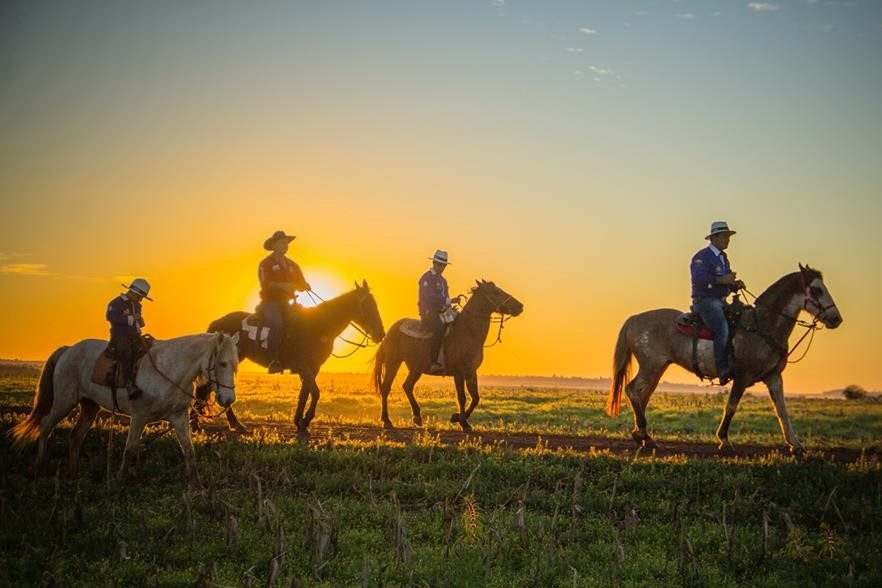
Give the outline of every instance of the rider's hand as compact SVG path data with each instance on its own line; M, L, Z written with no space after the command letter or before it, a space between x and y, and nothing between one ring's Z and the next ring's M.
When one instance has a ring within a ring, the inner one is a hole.
M735 280L733 286L735 290L741 290L746 288L745 283L741 280Z

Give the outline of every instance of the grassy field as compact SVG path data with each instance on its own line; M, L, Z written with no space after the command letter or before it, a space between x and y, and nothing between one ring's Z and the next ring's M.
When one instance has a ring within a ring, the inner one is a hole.
M433 431L445 428L455 403L448 383L428 380L417 392L431 426L408 443L315 440L312 444L286 443L270 434L223 441L197 436L197 460L207 492L198 495L187 488L176 443L168 436L148 443L132 476L122 484L106 485L106 429L89 433L80 480L68 483L58 469L66 462L67 430L53 439L49 470L32 482L27 472L34 453L14 454L5 435L0 438L0 546L0 585L115 586L594 586L879 585L882 580L882 472L876 460L842 465L819 457L710 460L575 454L538 449L519 451L464 442L459 448L441 446ZM482 390L482 402L472 420L476 428L626 436L632 427L629 410L615 420L602 415L603 395L598 392L501 388ZM808 446L878 446L882 415L880 403L793 399L790 404L795 426ZM711 440L724 400L721 396L671 394L654 397L648 418L657 438ZM318 418L327 422L378 423L378 401L363 378L325 376ZM242 417L291 421L291 378L241 374L237 388ZM746 398L732 426L731 441L783 444L767 398ZM35 374L1 371L0 405L29 405ZM394 421L408 425L410 412L402 392L395 391L392 412ZM7 414L0 423L2 434L15 422ZM114 455L118 458L123 430L117 430Z

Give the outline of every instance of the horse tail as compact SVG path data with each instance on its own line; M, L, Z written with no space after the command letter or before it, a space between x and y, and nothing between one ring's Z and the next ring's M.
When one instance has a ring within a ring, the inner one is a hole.
M375 393L380 395L382 383L385 377L386 370L385 366L386 362L386 349L388 338L385 338L379 345L376 353L373 359L372 381L374 386Z
M613 378L611 382L610 390L605 409L606 413L611 416L618 416L620 412L621 398L623 389L626 381L630 379L631 369L631 361L632 353L627 340L627 332L628 320L622 327L619 334L614 353L613 366Z
M64 345L53 352L43 366L35 392L34 404L30 413L24 420L9 431L9 435L12 439L14 447L20 449L36 440L39 435L40 424L43 418L50 412L54 399L54 376L56 365L60 357L69 347Z

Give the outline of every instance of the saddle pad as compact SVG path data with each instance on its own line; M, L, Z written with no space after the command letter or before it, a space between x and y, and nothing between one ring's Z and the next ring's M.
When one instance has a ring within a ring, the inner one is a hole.
M268 337L270 329L266 326L251 324L254 319L254 315L251 315L243 319L241 329L247 336L251 340L259 343L259 346L265 349L268 347Z
M432 332L424 328L420 320L416 319L404 319L399 326L399 330L406 335L419 339L431 339L433 335Z
M700 318L694 313L689 312L679 315L675 321L678 331L685 335L693 336L695 328L699 328L698 338L702 339L713 340L713 333L702 323Z
M124 376L121 369L117 370L117 363L115 359L108 354L106 350L98 356L93 368L91 376L91 382L103 386L113 386L117 388L121 388L125 385ZM115 382L111 381L115 373L116 377Z

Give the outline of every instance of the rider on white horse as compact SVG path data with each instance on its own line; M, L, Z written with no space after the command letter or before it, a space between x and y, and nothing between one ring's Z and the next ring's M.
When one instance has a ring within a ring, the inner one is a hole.
M144 278L136 278L129 286L123 285L128 291L113 299L109 304L106 313L106 318L110 323L110 347L112 355L121 363L129 399L133 400L139 398L143 392L135 385L135 368L136 362L142 348L141 329L146 325L142 315L141 299L152 300L149 296L150 286Z
M730 237L736 233L728 228L726 221L714 221L706 238L711 244L696 253L692 258L691 265L693 311L697 313L705 325L714 335L713 343L716 368L721 386L731 381L731 370L728 360L729 327L724 311L727 297L732 293L744 287L744 283L736 278L736 273L732 271L725 250L729 246Z
M290 300L296 297L296 292L312 290L298 265L286 256L289 245L296 237L279 230L264 242L263 248L273 252L262 260L257 271L261 287L260 294L263 317L270 330L267 342L267 348L269 359L268 370L270 374L283 372L283 367L280 362L280 352L286 317L288 313Z

